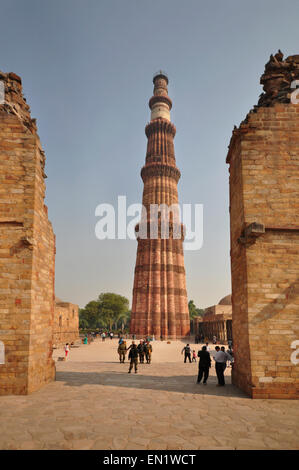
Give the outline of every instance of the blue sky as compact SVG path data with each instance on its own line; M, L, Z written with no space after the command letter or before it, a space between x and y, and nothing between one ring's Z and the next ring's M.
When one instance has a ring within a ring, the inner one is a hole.
M83 306L102 292L113 291L131 298L137 242L131 240L99 241L94 235L96 206L103 202L115 204L119 195L126 195L128 204L141 202L143 189L140 171L145 159L146 143L144 128L150 117L148 102L153 90L152 76L159 69L165 70L170 78L169 94L173 102L172 119L177 129L175 144L177 164L183 174L178 186L180 203L204 203L204 243L201 251L184 253L188 295L200 308L216 303L231 290L229 249L228 170L225 160L232 129L243 120L262 92L259 80L269 56L280 48L286 55L299 54L299 32L298 25L299 5L298 1L256 0L248 1L222 0L150 0L10 0L0 1L2 22L0 30L1 48L0 71L13 71L22 77L25 96L37 121L39 134L46 154L47 191L46 202L57 239L56 272L56 293L59 297Z

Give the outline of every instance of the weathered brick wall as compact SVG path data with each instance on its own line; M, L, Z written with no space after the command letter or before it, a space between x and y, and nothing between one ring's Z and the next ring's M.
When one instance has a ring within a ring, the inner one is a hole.
M44 174L45 159L36 130L35 120L31 120L29 108L23 97L20 77L13 74L0 74L0 78L5 84L5 103L0 105L0 339L5 345L5 363L0 365L0 395L9 394L26 394L38 389L44 384L55 378L55 367L52 357L52 337L54 306L54 283L55 239L44 202L45 191Z
M55 304L54 315L53 340L53 344L56 346L77 341L79 338L79 310L78 305L72 304L73 303L63 302L58 300Z
M299 366L291 362L292 342L299 339L299 157L299 105L290 103L290 84L294 77L299 76L299 56L289 58L280 65L280 55L276 65L270 61L262 78L265 91L256 107L234 133L231 141L227 160L230 165L231 268L232 276L233 331L235 359L233 382L255 398L299 398ZM262 230L250 235L246 228L252 223L261 224ZM290 82L280 80L283 76Z

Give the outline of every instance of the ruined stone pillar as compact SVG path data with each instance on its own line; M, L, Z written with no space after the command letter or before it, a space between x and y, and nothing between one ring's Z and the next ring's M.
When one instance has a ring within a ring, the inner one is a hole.
M0 364L0 395L13 394L26 394L38 389L44 384L55 378L55 366L52 357L52 340L54 313L54 281L55 239L44 202L45 192L44 172L45 156L40 143L35 122L30 115L30 109L23 97L20 77L12 73L6 74L0 72L0 80L4 85L5 92L4 101L0 102L0 278L0 341L4 346L4 360Z
M173 141L176 131L175 127L170 120L170 112L172 103L168 95L168 77L162 72L154 76L154 94L148 103L151 110L151 120L145 129L148 141L145 166L142 168L141 175L144 183L143 204L147 212L146 216L136 228L138 243L135 274L130 332L137 335L154 334L158 340L161 336L169 338L183 337L190 334L190 324L185 281L185 275L183 251L183 228L181 223L176 220L170 210L169 236L163 231L165 220L163 210L159 209L159 215L156 238L150 240L140 237L140 228L145 227L146 235L150 238L150 204L164 205L168 208L173 204L178 204L177 184L181 174L176 166ZM181 233L181 239L174 239L174 233L176 229Z
M283 60L283 54L279 51L266 65L261 81L265 89L258 103L232 135L227 160L230 166L230 213L232 292L232 324L235 362L233 370L233 382L254 398L299 398L299 366L296 362L295 350L299 343L299 149L299 100L294 100L295 81L299 79L299 55L291 56Z

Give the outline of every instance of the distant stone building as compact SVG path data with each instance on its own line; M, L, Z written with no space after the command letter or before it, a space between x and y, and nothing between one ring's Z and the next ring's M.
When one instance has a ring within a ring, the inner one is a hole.
M194 333L209 339L212 340L214 335L221 342L226 343L228 339L232 339L232 312L231 295L229 295L220 300L220 302L216 305L212 306L205 309L203 317L194 317Z
M264 91L261 95L257 106L249 112L239 127L234 129L227 156L230 172L230 216L233 326L234 355L233 382L254 398L299 398L299 367L298 363L299 325L299 101L299 55L284 58L280 50L275 56L271 55L261 79Z
M56 298L55 301L54 317L53 334L53 346L56 347L62 344L76 342L79 338L79 306L68 302L61 301L60 299Z

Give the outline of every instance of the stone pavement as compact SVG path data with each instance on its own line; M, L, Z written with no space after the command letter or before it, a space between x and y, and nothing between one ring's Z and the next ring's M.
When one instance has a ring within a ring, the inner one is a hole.
M72 349L67 362L56 362L57 371L56 380L32 395L0 397L0 449L155 449L299 449L298 427L299 417L299 401L275 400L251 400L230 383L230 369L226 370L226 387L218 387L213 364L207 386L196 385L197 364L184 363L181 354L183 342L153 342L153 364L139 365L138 374L128 374L128 363L119 364L117 353L117 340L98 341ZM55 350L53 358L63 355L62 350ZM197 352L200 345L193 345Z

